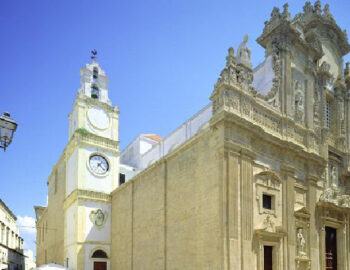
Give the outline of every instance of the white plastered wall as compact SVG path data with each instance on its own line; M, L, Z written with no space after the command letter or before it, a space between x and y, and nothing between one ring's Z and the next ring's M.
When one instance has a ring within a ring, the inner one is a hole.
M85 235L85 241L93 241L106 242L110 242L111 228L111 208L110 204L105 203L101 202L87 201L85 203L85 230L86 228ZM101 227L98 227L93 224L90 218L90 215L91 211L95 211L97 210L100 209L105 213L106 213L106 220L105 224Z
M75 149L68 159L67 164L67 171L66 192L66 196L67 196L73 191L77 188L77 180L76 182L78 167L77 169L78 163L78 149Z

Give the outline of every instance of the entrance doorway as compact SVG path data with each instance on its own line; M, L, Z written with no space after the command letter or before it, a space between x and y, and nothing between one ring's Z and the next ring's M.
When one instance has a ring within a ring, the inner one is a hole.
M94 264L94 268L92 269L97 270L107 270L107 263L105 262L99 262L95 261Z
M331 227L327 227L325 228L326 234L325 240L326 252L325 256L326 258L326 270L337 270L337 238L336 229L335 229Z
M93 261L93 269L96 270L107 270L107 261L108 257L106 252L101 249L98 249L94 251L91 257Z
M264 246L264 270L273 270L273 247L271 246Z

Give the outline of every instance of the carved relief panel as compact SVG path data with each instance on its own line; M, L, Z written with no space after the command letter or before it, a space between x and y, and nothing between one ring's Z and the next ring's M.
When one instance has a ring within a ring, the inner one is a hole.
M293 68L292 77L292 92L293 90L292 109L294 118L297 123L303 124L305 123L306 105L306 80L304 76L298 71L294 69Z

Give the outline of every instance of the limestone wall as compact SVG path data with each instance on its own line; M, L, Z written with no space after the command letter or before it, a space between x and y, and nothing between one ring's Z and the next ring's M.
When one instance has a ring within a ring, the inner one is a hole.
M112 244L111 265L114 270L121 269L125 270L130 269L221 269L222 255L222 221L220 217L221 201L219 169L220 160L213 131L207 129L198 136L189 141L171 154L162 159L127 183L114 191L112 198Z
M64 263L63 253L64 235L64 221L63 204L65 193L65 188L66 168L65 163L62 159L54 168L48 181L49 193L48 205L47 208L37 223L37 255L36 253L37 260L36 262L38 266L51 262L55 262L60 264Z

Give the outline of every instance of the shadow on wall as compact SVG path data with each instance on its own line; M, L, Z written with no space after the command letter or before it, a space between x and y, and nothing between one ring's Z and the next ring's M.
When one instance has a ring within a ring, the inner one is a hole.
M23 250L15 249L8 249L7 252L7 257L5 253L1 259L0 257L0 269L3 270L24 270L25 268L25 255L23 254Z

